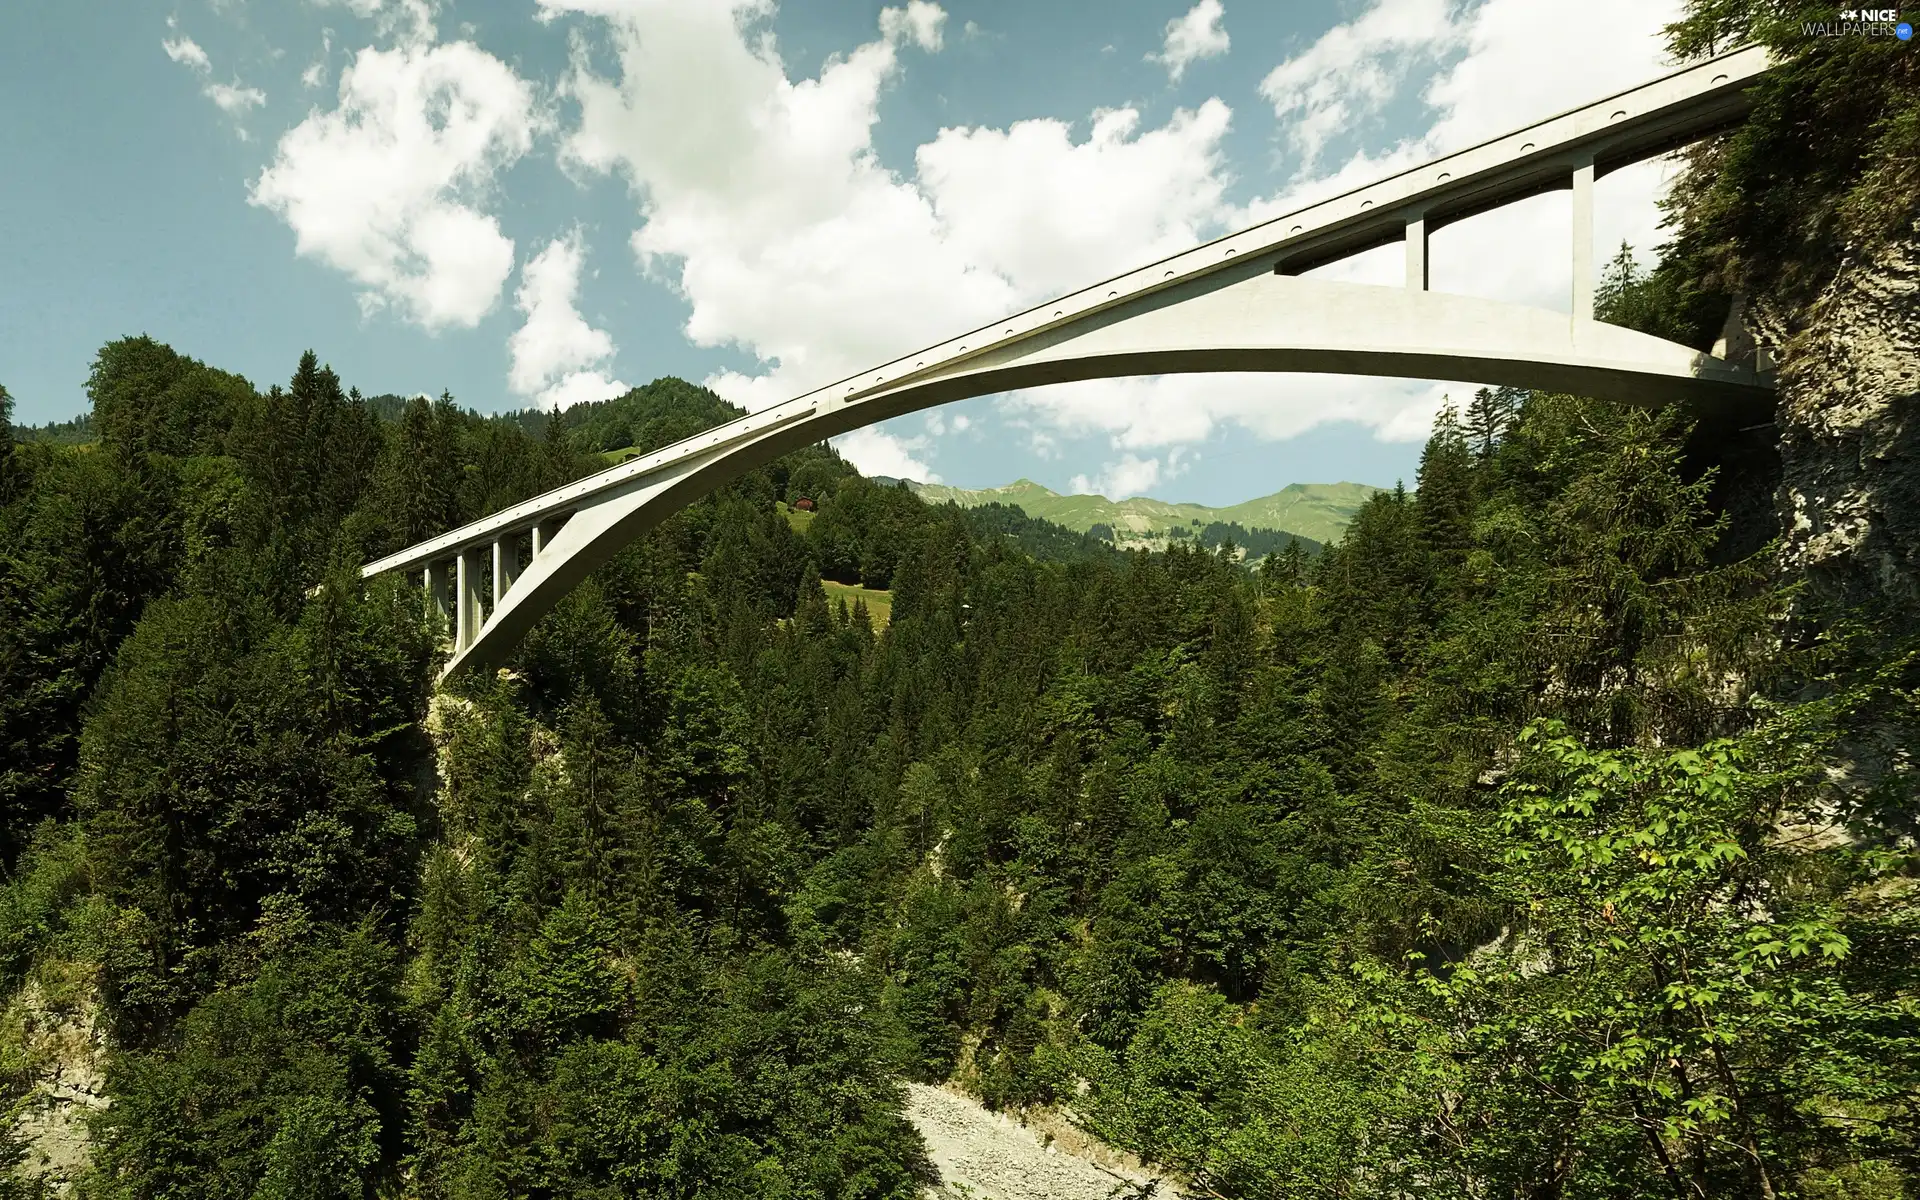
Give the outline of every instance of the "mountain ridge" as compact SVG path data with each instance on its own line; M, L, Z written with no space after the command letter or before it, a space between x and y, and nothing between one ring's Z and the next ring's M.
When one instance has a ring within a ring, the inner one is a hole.
M1062 494L1024 477L1001 487L977 489L904 481L915 494L932 503L953 502L965 508L994 503L1017 505L1030 515L1085 533L1102 524L1110 529L1116 542L1154 540L1172 529L1221 523L1286 532L1322 544L1337 541L1354 515L1370 496L1385 489L1344 481L1330 484L1294 483L1268 495L1222 507L1136 496L1120 500L1089 494Z

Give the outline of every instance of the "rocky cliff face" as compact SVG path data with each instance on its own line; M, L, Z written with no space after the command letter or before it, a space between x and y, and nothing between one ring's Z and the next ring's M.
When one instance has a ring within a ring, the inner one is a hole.
M1845 262L1813 305L1797 308L1763 302L1755 307L1760 334L1780 363L1780 398L1777 416L1782 472L1777 501L1784 535L1782 567L1806 581L1809 608L1865 605L1889 614L1905 629L1920 627L1920 221L1908 236L1870 258Z

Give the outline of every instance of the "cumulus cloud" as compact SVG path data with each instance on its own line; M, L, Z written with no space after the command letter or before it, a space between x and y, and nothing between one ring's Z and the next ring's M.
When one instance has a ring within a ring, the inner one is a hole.
M552 242L524 266L515 304L526 320L510 340L509 386L518 394L534 398L544 408L563 408L575 402L604 400L629 390L626 384L610 377L605 370L616 349L609 333L591 326L576 308L584 249L578 232Z
M1106 464L1100 474L1092 477L1082 474L1073 477L1069 486L1074 493L1098 495L1113 500L1121 500L1144 495L1163 481L1162 463L1158 457L1141 458L1132 454L1127 454L1117 461ZM1174 473L1167 473L1164 478L1169 481Z
M565 142L566 159L588 169L623 174L637 195L642 222L630 245L644 268L675 285L691 305L685 333L699 345L744 347L768 367L757 374L725 372L709 382L730 398L756 410L932 340L950 329L996 316L1014 299L1006 281L972 264L944 239L930 200L880 166L870 143L881 89L897 72L899 45L913 40L913 24L903 18L885 20L881 37L829 62L817 78L790 82L770 40L748 31L765 10L759 4L691 5L665 0L542 0L544 9L591 11L607 19L621 68L617 79L600 78L579 58L566 88L581 104L581 124ZM690 107L682 99L697 92L704 102Z
M1674 0L1618 0L1604 20L1570 21L1526 0L1485 0L1473 8L1448 9L1430 0L1376 0L1371 7L1271 73L1268 78L1315 79L1314 87L1382 104L1415 82L1397 79L1383 94L1375 89L1384 77L1372 59L1384 46L1400 46L1412 60L1453 59L1426 74L1420 94L1433 116L1423 130L1376 151L1360 148L1331 172L1301 172L1278 194L1251 206L1238 219L1251 223L1473 144L1650 79L1666 69L1660 29L1677 16ZM1565 191L1534 198L1441 230L1432 237L1431 270L1435 289L1562 309L1570 305L1569 199ZM1657 202L1672 174L1671 164L1653 160L1602 178L1596 197L1596 252L1604 257L1624 239L1649 254L1660 240ZM1353 260L1324 272L1334 278L1370 278L1368 265ZM1407 29L1422 30L1424 40L1414 43L1395 40ZM1370 281L1397 282L1396 266L1391 276Z
M1307 50L1279 64L1261 81L1260 92L1271 103L1285 135L1310 169L1329 139L1351 127L1358 118L1375 114L1396 92L1416 65L1431 62L1458 44L1464 34L1463 18L1450 8L1449 0L1377 0L1359 16L1326 32Z
M883 8L879 18L879 27L884 37L893 42L910 41L921 49L930 52L936 52L943 48L942 31L948 14L938 5L925 0L911 0L905 8Z
M1200 0L1183 16L1169 21L1165 28L1162 52L1146 56L1148 60L1160 62L1168 71L1170 79L1177 82L1183 75L1187 67L1197 60L1224 55L1229 49L1230 39L1223 26L1224 7L1221 0Z
M512 268L514 247L494 218L479 209L494 175L530 150L537 123L532 89L506 65L469 42L363 49L341 76L336 109L314 112L280 139L274 160L252 185L250 201L279 215L296 234L296 252L340 269L361 285L364 313L390 306L429 330L474 325L492 309Z
M1087 138L1075 141L1071 124L1050 118L1018 122L1006 129L948 128L919 148L916 158L920 188L932 202L947 243L1012 285L1014 303L1028 305L1193 245L1216 226L1223 212L1226 181L1221 145L1232 114L1223 102L1212 98L1195 110L1177 110L1161 128L1142 131L1139 113L1129 108L1094 113Z
M912 480L923 483L943 483L942 476L916 455L930 444L925 437L901 437L873 426L853 431L836 440L836 448L865 474Z
M618 60L618 74L604 78L579 54L565 89L580 105L581 121L565 142L564 157L574 166L626 177L637 198L641 222L630 243L643 268L676 287L691 306L685 333L699 345L742 347L761 364L757 370L720 372L708 384L753 410L765 407L1158 253L1191 244L1210 224L1225 189L1219 145L1231 113L1215 100L1148 130L1131 108L1095 114L1082 138L1068 122L1041 119L996 129L949 128L916 152L914 178L902 178L879 163L871 138L884 88L901 72L901 49L937 46L935 5L911 4L881 18L875 39L829 61L815 78L793 79L759 22L769 10L756 2L691 6L664 0L540 0L545 13L579 12L603 18ZM901 454L899 447L863 438L842 445L863 469L890 472L856 456ZM691 109L681 99L696 91L704 103Z

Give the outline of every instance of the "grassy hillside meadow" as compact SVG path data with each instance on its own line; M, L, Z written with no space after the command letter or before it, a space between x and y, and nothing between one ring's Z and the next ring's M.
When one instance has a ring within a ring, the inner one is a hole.
M1292 484L1277 492L1232 506L1218 507L1137 497L1116 501L1097 495L1063 495L1025 478L1003 487L980 489L909 483L914 492L931 503L953 502L967 508L996 502L1018 506L1029 515L1084 533L1101 524L1112 528L1117 544L1164 542L1169 530L1202 527L1215 522L1288 532L1321 544L1336 542L1367 499L1382 489L1358 483Z

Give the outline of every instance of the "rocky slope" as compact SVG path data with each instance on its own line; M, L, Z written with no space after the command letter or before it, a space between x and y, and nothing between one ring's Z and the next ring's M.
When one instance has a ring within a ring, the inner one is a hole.
M929 1157L939 1173L939 1183L926 1194L938 1200L1100 1200L1118 1197L1173 1197L1180 1194L1168 1179L1144 1171L1135 1159L1092 1140L1064 1122L1041 1119L1031 1126L991 1111L975 1100L952 1090L921 1084L909 1084L908 1115L928 1146Z

